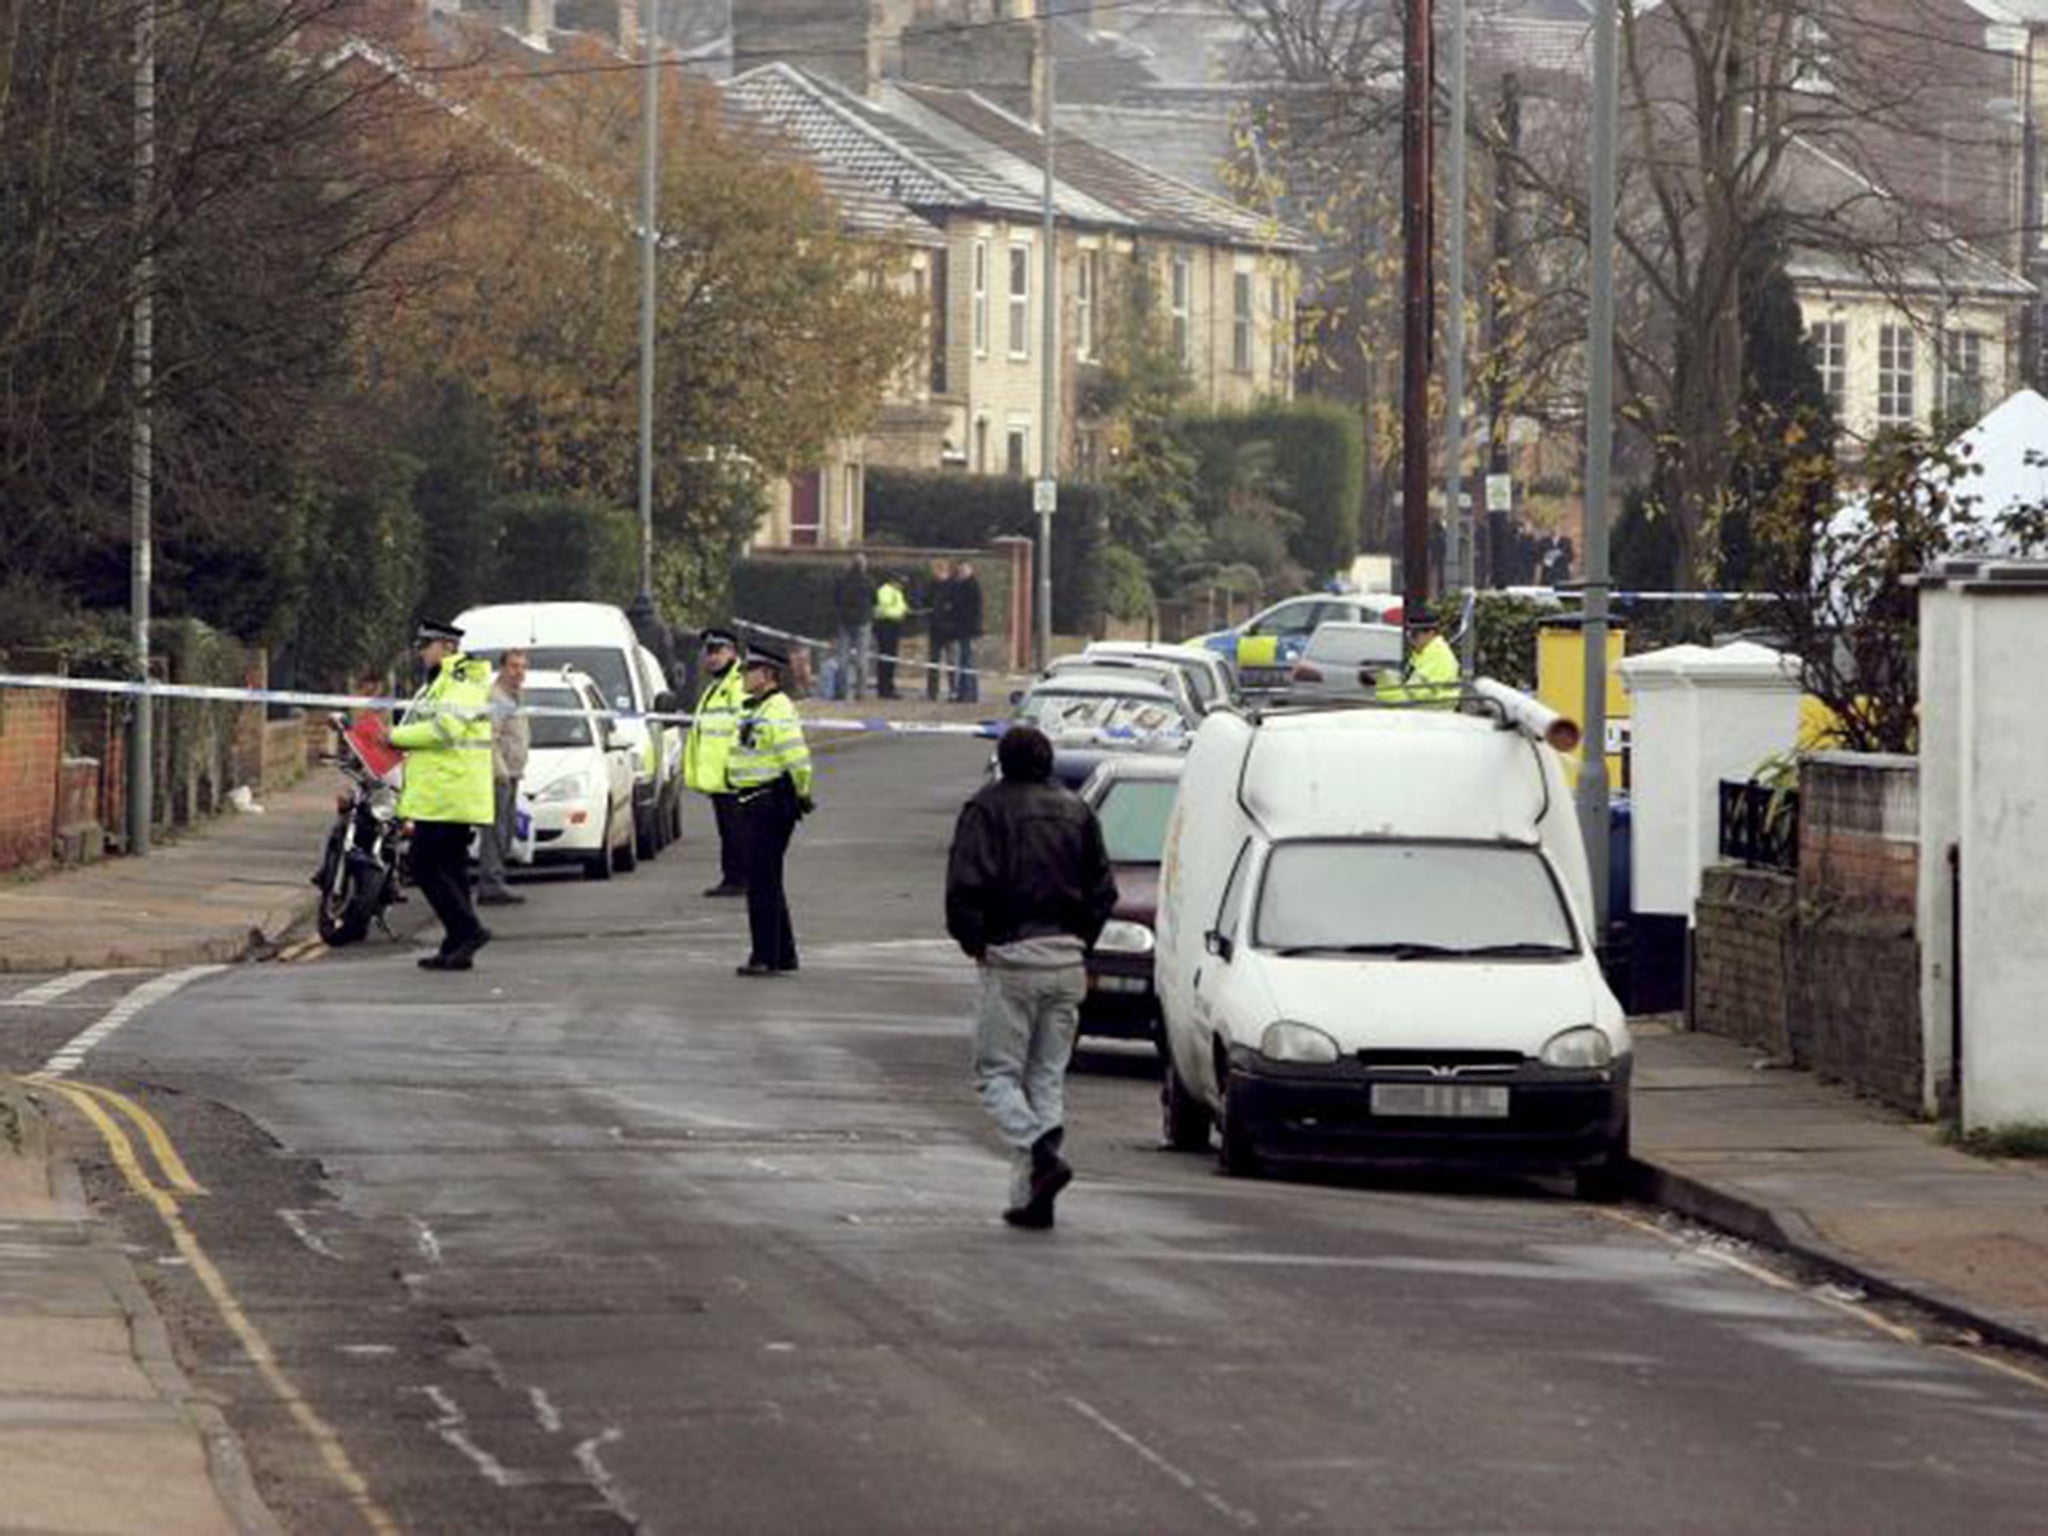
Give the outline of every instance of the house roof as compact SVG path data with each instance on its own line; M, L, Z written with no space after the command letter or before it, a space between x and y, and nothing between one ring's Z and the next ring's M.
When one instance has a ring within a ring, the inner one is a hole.
M775 126L820 162L876 194L922 212L961 211L1035 220L1041 214L1043 141L1037 128L970 91L898 84L884 86L879 100L868 99L800 68L778 61L734 76L724 87L748 112ZM1295 248L1300 239L1260 216L1064 130L1055 130L1055 211L1062 220L1101 229L1169 235L1215 243Z

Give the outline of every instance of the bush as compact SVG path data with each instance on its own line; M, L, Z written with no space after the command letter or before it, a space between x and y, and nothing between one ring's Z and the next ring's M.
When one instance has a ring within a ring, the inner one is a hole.
M1509 594L1480 592L1474 598L1475 645L1474 652L1475 673L1527 692L1536 687L1538 632L1543 620L1558 617L1557 607ZM1462 598L1456 594L1438 598L1432 606L1447 637L1455 633L1462 615Z
M1157 600L1145 560L1135 552L1119 544L1109 544L1103 554L1105 602L1108 613L1119 620L1130 622L1150 617L1157 611Z
M1364 476L1362 424L1347 407L1332 401L1305 399L1226 415L1183 418L1177 427L1209 474L1232 461L1235 451L1254 443L1268 443L1280 482L1276 498L1299 522L1287 535L1288 551L1299 565L1321 577L1347 569L1358 551Z
M1016 478L937 471L870 468L867 475L866 524L870 541L917 548L975 550L1002 536L1036 537L1038 516L1033 512L1031 482ZM1103 546L1104 506L1099 486L1063 483L1053 525L1053 627L1068 634L1095 633L1100 627L1104 604Z
M778 557L742 560L734 569L731 582L734 615L746 622L770 626L812 637L831 640L836 634L836 622L833 616L833 587L844 568L843 559Z
M489 509L495 533L490 593L495 602L556 601L593 601L625 606L638 590L639 526L634 513L574 495L536 493L503 498Z

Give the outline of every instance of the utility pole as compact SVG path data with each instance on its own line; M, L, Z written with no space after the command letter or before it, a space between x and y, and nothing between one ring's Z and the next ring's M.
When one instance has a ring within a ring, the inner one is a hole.
M1402 368L1402 476L1404 613L1417 616L1427 608L1430 594L1428 481L1429 476L1428 386L1432 324L1432 255L1433 195L1432 178L1433 0L1406 0L1404 50L1403 184L1404 282L1404 332Z
M1465 492L1464 462L1465 352L1464 304L1466 275L1465 231L1467 212L1466 0L1450 0L1449 132L1450 146L1447 301L1446 437L1445 442L1446 518L1454 552L1450 562L1453 579L1460 593L1476 588L1474 514ZM1477 618L1460 632L1460 667L1468 678L1475 668Z
M653 513L655 350L657 285L659 116L659 34L660 0L645 0L643 31L643 153L641 199L641 295L640 318L638 504L641 534L640 603L651 617L653 613Z
M1614 285L1614 236L1618 99L1616 0L1598 0L1594 20L1594 120L1589 194L1590 286L1583 565L1584 730L1577 798L1597 914L1596 942L1604 938L1609 912L1610 808L1605 746L1609 575L1607 506L1612 452Z
M1057 501L1058 459L1059 355L1058 351L1059 277L1055 209L1055 165L1056 45L1053 10L1048 0L1040 0L1043 58L1042 142L1043 146L1042 240L1043 244L1042 315L1041 475L1033 495L1038 518L1037 663L1042 668L1051 660L1052 614L1052 523Z
M1504 150L1494 160L1492 256L1486 307L1487 398L1489 483L1510 473L1507 412L1508 377L1502 363L1507 354L1508 320L1506 292L1510 276L1510 257L1516 237L1514 217L1515 173L1512 159L1520 144L1520 106L1518 78L1511 72L1503 75L1497 121L1499 138ZM1496 536L1504 527L1495 523L1489 501L1485 546L1488 554L1479 584L1491 587L1500 585L1500 539Z
M130 575L131 639L136 655L142 692L136 701L129 736L127 840L129 854L142 857L150 852L153 817L153 703L150 692L150 654L153 536L153 339L155 132L156 0L147 0L138 10L135 27L133 185L135 231L138 244L133 273L131 384L131 552Z

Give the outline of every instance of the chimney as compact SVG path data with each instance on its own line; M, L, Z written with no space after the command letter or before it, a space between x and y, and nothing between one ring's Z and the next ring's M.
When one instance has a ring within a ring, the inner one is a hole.
M732 9L733 67L736 74L778 61L830 79L861 95L871 95L879 83L885 50L885 37L894 16L904 8L890 0L737 0Z
M528 42L537 47L546 48L550 37L555 28L555 0L525 0L525 21L524 34Z
M618 37L617 42L618 50L622 56L631 58L641 56L641 20L639 0L618 0L617 13Z
M1042 101L1042 76L1038 58L1041 26L1031 5L1018 5L1019 15L1008 24L1000 24L993 16L975 17L972 6L967 11L976 24L963 26L959 9L934 4L903 31L901 45L902 77L914 83L974 91L1018 117L1037 122Z

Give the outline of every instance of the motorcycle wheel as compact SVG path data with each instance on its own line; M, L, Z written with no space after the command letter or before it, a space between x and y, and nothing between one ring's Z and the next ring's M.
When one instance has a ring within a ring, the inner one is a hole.
M316 925L320 938L332 948L361 941L366 936L376 915L377 894L375 886L360 879L354 869L344 868L333 887L323 890L316 918Z

